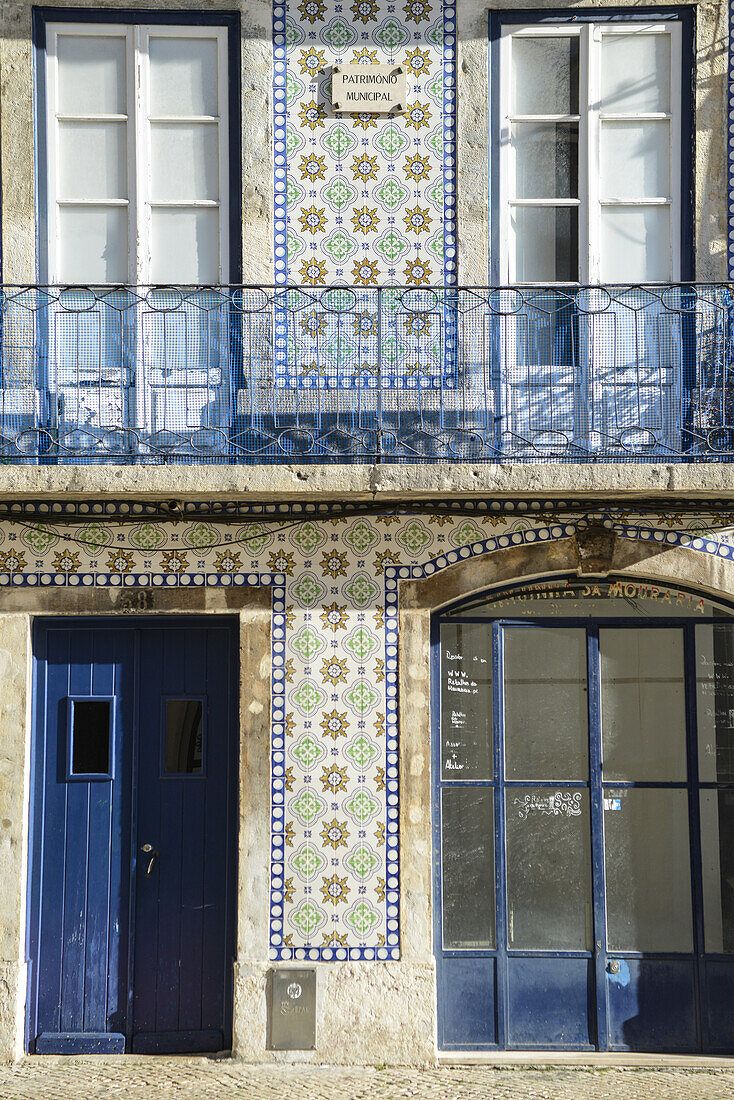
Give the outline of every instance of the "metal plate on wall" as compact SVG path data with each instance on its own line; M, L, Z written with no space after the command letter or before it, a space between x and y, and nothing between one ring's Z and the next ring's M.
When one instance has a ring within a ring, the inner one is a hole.
M315 1050L316 1030L316 971L312 969L289 969L271 970L270 996L270 1048L274 1050Z

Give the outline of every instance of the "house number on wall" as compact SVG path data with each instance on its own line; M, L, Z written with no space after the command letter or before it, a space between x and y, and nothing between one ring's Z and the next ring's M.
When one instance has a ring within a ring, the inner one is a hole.
M332 71L332 106L334 111L361 113L381 113L400 112L405 110L407 99L407 75L403 66L350 64L352 65L335 66Z

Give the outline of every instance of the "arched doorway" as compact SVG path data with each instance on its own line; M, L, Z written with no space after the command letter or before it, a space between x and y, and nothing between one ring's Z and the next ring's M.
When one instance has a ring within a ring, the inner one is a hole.
M439 1046L443 1049L576 1049L725 1052L734 1050L734 706L734 610L689 590L626 578L549 578L463 601L434 615L433 788L435 950L437 959Z

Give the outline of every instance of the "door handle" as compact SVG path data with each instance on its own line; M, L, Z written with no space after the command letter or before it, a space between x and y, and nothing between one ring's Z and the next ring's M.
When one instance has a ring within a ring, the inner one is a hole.
M141 851L147 854L151 852L151 855L145 875L146 878L151 877L152 871L159 854L158 851L153 849L152 845L146 844L142 846Z

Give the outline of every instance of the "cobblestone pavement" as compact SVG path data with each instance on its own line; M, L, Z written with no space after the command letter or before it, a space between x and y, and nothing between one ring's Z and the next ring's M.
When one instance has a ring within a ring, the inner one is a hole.
M568 1068L510 1068L462 1067L419 1070L395 1068L255 1067L224 1060L176 1058L110 1060L94 1058L39 1059L0 1068L0 1100L168 1100L172 1098L191 1100L394 1100L415 1096L423 1100L611 1100L730 1100L734 1097L734 1069Z

